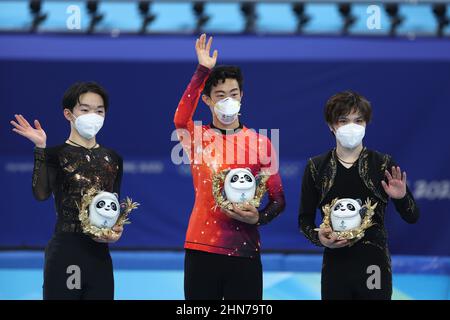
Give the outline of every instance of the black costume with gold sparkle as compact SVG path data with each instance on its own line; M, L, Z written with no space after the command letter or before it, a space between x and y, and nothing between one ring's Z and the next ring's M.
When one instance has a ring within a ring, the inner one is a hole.
M59 146L48 148L35 148L34 157L34 166L32 182L33 194L37 200L46 200L53 193L57 218L54 235L47 245L45 252L44 282L43 291L44 299L114 299L114 283L111 259L108 244L98 243L83 233L78 215L79 211L78 207L84 192L93 187L99 190L120 194L120 187L123 169L122 158L114 151L100 146L96 148L90 149L74 146L66 143ZM70 275L68 271L68 266L78 266L80 271L81 289L69 289L67 282Z
M392 292L392 279L391 262L387 244L387 235L384 224L385 210L389 199L380 182L385 178L385 169L391 170L392 166L397 166L390 156L363 148L358 160L349 168L345 168L337 159L335 149L309 160L304 172L298 222L301 231L314 245L321 246L316 229L316 209L321 209L323 205L330 204L334 198L345 198L360 199L363 203L368 199L378 204L372 219L375 224L365 231L365 236L360 240L347 247L332 249L325 247L322 270L322 299L390 299ZM394 206L404 220L409 223L415 223L419 216L419 210L408 187L407 193L403 199L393 199ZM372 265L380 266L381 276L381 289L369 289L366 282L369 276L367 268Z

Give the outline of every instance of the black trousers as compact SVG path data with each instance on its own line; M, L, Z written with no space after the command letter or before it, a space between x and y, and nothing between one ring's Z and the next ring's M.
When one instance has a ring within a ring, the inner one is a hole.
M96 242L86 235L78 233L56 233L49 242L45 250L45 262L44 273L43 296L44 300L112 300L114 297L114 282L112 261L107 244Z
M356 243L354 246L335 249L325 249L323 260L321 283L322 300L390 300L392 295L392 275L390 265L390 258L385 250L373 245L368 244Z
M262 276L262 266L260 257L255 258L235 257L225 255L209 253L195 250L186 250L185 255L184 284L185 300L261 300L263 283Z

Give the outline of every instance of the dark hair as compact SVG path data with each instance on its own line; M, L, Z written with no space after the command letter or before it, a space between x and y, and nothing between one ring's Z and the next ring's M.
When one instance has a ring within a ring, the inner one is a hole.
M77 82L70 86L65 92L63 96L62 103L63 109L68 109L73 112L73 109L79 101L79 97L83 94L89 92L95 93L101 96L103 100L105 111L107 111L109 102L108 98L108 94L104 88L98 84L94 82Z
M238 82L239 88L242 92L243 78L241 71L239 67L235 66L220 65L213 68L206 82L204 87L203 94L210 96L212 87L217 85L221 80L222 84L227 79L234 79Z
M328 124L332 125L338 122L339 117L348 115L353 112L359 112L367 124L371 121L372 115L372 110L370 102L363 96L353 91L347 90L336 94L329 98L325 106L324 113L325 119Z

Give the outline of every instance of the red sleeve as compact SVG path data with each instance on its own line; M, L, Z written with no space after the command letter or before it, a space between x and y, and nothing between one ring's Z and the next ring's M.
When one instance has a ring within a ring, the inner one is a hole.
M178 105L174 118L175 127L178 129L184 128L192 131L193 126L193 122L192 118L198 104L199 99L203 89L206 81L211 71L211 70L204 66L199 64Z
M269 179L267 181L267 185L269 202L263 209L259 211L260 216L257 225L263 225L268 223L280 214L285 209L285 198L281 178L279 172L279 163L276 151L268 138L260 136L260 140L259 150L260 154L261 168L267 170L270 175ZM265 146L268 149L263 150Z

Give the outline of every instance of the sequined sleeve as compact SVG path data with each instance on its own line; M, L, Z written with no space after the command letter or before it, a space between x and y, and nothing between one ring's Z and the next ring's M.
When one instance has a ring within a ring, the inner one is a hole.
M315 169L314 170L314 165L310 159L305 168L304 174L302 179L301 194L300 204L298 220L298 226L300 230L305 236L307 239L317 246L323 246L320 241L318 236L318 232L313 230L317 227L315 223L316 215L317 208L319 203L319 194L314 185L313 173Z
M407 185L407 192L405 196L401 199L392 199L397 212L399 213L402 219L411 224L415 223L418 221L420 213L419 209L412 194L410 190ZM392 158L389 158L387 168L389 168L389 172L393 166L398 166Z
M118 159L118 170L116 178L114 182L113 191L115 194L116 192L119 198L120 199L121 199L120 195L121 189L121 184L123 173L123 158L117 155Z
M56 178L56 163L53 155L50 149L38 148L36 147L34 150L34 165L32 177L32 189L34 197L38 200L42 201L48 199L52 192L52 187Z

